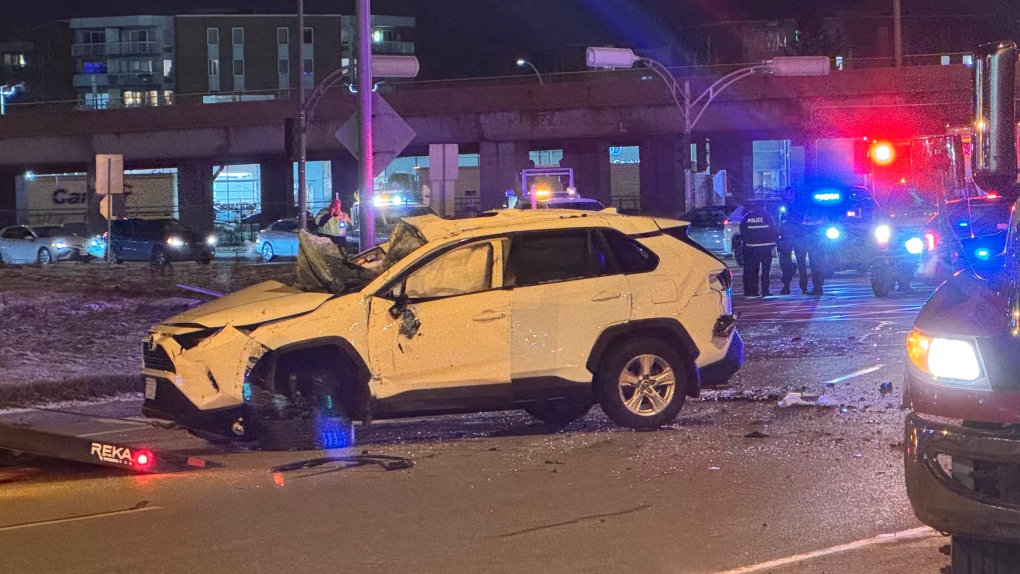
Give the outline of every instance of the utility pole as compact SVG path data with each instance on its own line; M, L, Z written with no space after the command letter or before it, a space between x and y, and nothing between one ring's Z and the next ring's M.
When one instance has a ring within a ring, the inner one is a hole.
M373 80L372 73L371 4L370 0L357 0L356 11L358 47L357 68L357 91L359 103L360 131L360 224L359 235L361 252L369 249L375 245L375 219L373 205L374 183L372 121L372 110Z
M298 73L298 101L299 105L298 128L298 206L299 230L307 230L306 164L307 154L307 142L306 138L307 124L307 119L304 82L305 66L304 19L304 0L298 0L298 52L299 58Z
M901 0L893 0L893 4L894 52L894 63L896 67L902 66L902 27Z

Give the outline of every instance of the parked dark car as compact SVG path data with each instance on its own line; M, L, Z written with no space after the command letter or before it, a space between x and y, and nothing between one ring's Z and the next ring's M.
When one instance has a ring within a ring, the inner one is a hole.
M709 206L696 208L678 217L680 220L690 222L688 229L688 235L696 242L721 258L727 253L724 229L728 216L738 208L734 204L724 206Z
M209 264L215 256L216 239L214 235L199 234L184 226L177 219L157 219L147 220L131 218L113 221L111 225L112 235L111 247L113 260L118 263L129 261L148 261L155 265L164 265L171 262L181 262L192 261Z

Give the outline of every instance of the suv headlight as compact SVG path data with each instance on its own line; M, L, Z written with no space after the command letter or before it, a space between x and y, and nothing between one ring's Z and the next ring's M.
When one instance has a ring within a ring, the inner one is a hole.
M184 246L185 244L184 240L181 237L174 236L167 238L166 243L171 247L179 248Z
M907 339L907 351L912 364L915 368L935 379L939 383L963 386L988 386L981 381L984 377L982 361L973 340L945 338L929 336L915 329L910 334Z

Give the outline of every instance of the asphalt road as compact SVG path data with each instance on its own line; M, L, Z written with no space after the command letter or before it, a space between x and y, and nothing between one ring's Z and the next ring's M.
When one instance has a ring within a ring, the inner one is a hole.
M828 283L826 296L736 300L741 330L748 344L748 363L726 390L706 392L701 400L689 401L674 426L649 433L614 428L597 408L562 432L550 433L521 413L500 413L378 423L359 432L359 445L328 455L380 454L407 457L415 466L401 470L336 463L274 473L273 466L315 458L323 453L238 451L197 439L183 431L155 428L139 417L139 399L59 408L91 417L40 410L0 413L0 421L207 457L223 467L175 474L138 476L58 462L29 461L39 472L29 479L0 485L0 572L24 573L199 572L610 572L937 573L948 561L936 550L948 540L921 527L912 514L903 488L901 387L904 337L928 292L876 300L863 277L840 277ZM790 389L826 394L833 406L780 408L776 401ZM893 383L892 393L879 392L883 380Z

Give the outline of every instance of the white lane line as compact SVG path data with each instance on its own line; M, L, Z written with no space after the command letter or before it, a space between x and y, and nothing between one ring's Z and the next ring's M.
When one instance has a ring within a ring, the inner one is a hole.
M141 425L135 427L116 429L76 435L79 438L87 438L105 435L108 434L125 433L143 429L152 429L152 425Z
M885 367L885 364L877 364L877 365L856 371L849 374L826 381L822 384L832 385L877 371Z
M12 531L17 530L45 526L83 521L95 519L150 511L162 509L160 506L145 506L143 507L126 509L92 514L76 517L48 520L0 527L0 532Z
M717 573L718 574L747 574L794 564L823 557L861 549L872 546L886 544L908 540L920 539L942 535L929 527L919 527L917 528L882 535L820 550L762 563Z

